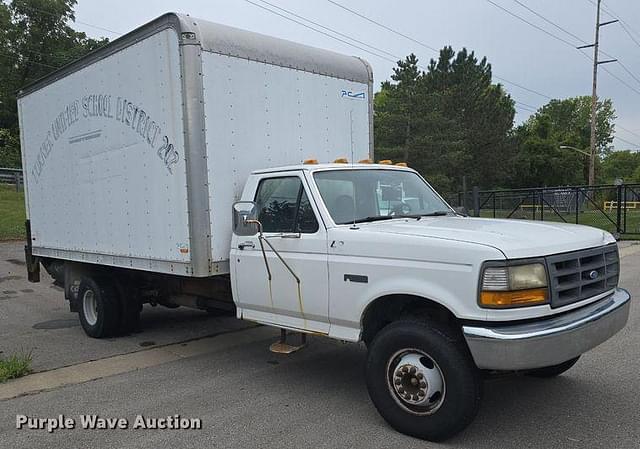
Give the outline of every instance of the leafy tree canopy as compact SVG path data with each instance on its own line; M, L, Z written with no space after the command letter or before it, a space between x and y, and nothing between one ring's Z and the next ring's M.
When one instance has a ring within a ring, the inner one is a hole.
M491 66L485 58L478 60L474 53L463 49L456 53L451 47L445 47L440 52L438 60L431 60L426 71L420 71L417 58L412 53L403 61L399 61L389 82L384 82L375 99L375 118L374 122L376 151L380 157L406 161L425 175L438 189L452 191L457 190L462 174L467 174L469 186L475 184L487 187L498 181L508 169L504 163L504 154L510 152L509 135L515 113L513 101L499 84L492 84Z
M603 160L601 167L601 174L600 181L603 183L612 183L617 179L621 179L626 183L636 183L640 182L640 152L622 151L617 151L609 153Z
M542 107L524 123L514 129L514 102L501 86L492 82L491 66L485 58L479 59L465 48L456 53L451 47L443 47L437 60L431 60L426 70L422 71L414 54L397 64L389 81L383 82L374 102L375 118L374 123L376 152L379 157L405 161L425 175L436 187L445 192L454 192L460 189L462 176L466 176L468 186L476 185L485 188L549 186L586 183L588 172L588 157L578 151L559 148L567 145L588 152L590 143L591 96L585 96L551 101ZM610 179L619 165L605 164L612 152L615 112L610 99L597 102L596 130L597 168L601 179ZM626 169L619 177L627 176L630 180L635 164L632 169Z
M590 130L591 96L582 96L558 100L554 99L542 107L524 123L515 130L517 150L513 163L514 176L507 184L516 187L532 187L583 184L588 183L588 156L576 150L590 153ZM597 103L596 116L596 168L598 172L601 159L611 153L613 138L615 114L611 100L607 99ZM559 148L563 146L572 148Z
M0 2L0 81L0 157L0 166L18 166L20 160L16 92L24 86L46 75L60 67L107 43L107 39L95 40L87 37L85 33L78 32L69 26L75 19L73 10L77 0L13 0Z

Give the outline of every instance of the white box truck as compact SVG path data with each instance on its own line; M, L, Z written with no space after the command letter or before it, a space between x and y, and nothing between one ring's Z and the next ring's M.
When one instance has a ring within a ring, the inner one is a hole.
M27 266L30 280L37 282L41 263L65 288L65 296L89 337L103 337L127 332L137 325L143 303L233 309L237 317L304 334L310 333L368 345L366 380L371 399L383 417L397 430L423 439L442 440L471 423L480 405L483 372L520 371L545 378L563 373L583 354L623 329L629 315L630 295L618 286L619 258L615 240L609 233L585 226L472 218L455 213L418 173L402 164L372 163L372 72L365 61L176 14L166 14L20 91L18 100L28 221ZM292 350L285 339L279 349Z

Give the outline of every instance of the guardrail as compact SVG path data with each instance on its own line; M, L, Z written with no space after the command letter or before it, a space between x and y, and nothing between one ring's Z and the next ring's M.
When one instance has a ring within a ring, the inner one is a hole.
M0 184L10 184L15 185L16 191L22 190L24 186L24 180L23 171L20 169L4 168L0 168Z

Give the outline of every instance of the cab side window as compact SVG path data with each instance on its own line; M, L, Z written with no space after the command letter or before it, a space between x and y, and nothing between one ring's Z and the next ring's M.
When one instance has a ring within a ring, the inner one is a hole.
M259 209L259 221L263 224L263 232L302 233L315 233L320 228L306 193L299 177L280 177L261 180L255 199Z

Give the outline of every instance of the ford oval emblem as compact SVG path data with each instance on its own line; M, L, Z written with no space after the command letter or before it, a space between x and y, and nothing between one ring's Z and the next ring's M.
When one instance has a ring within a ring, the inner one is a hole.
M595 270L593 270L589 272L589 277L591 280L595 280L598 276L598 272Z

